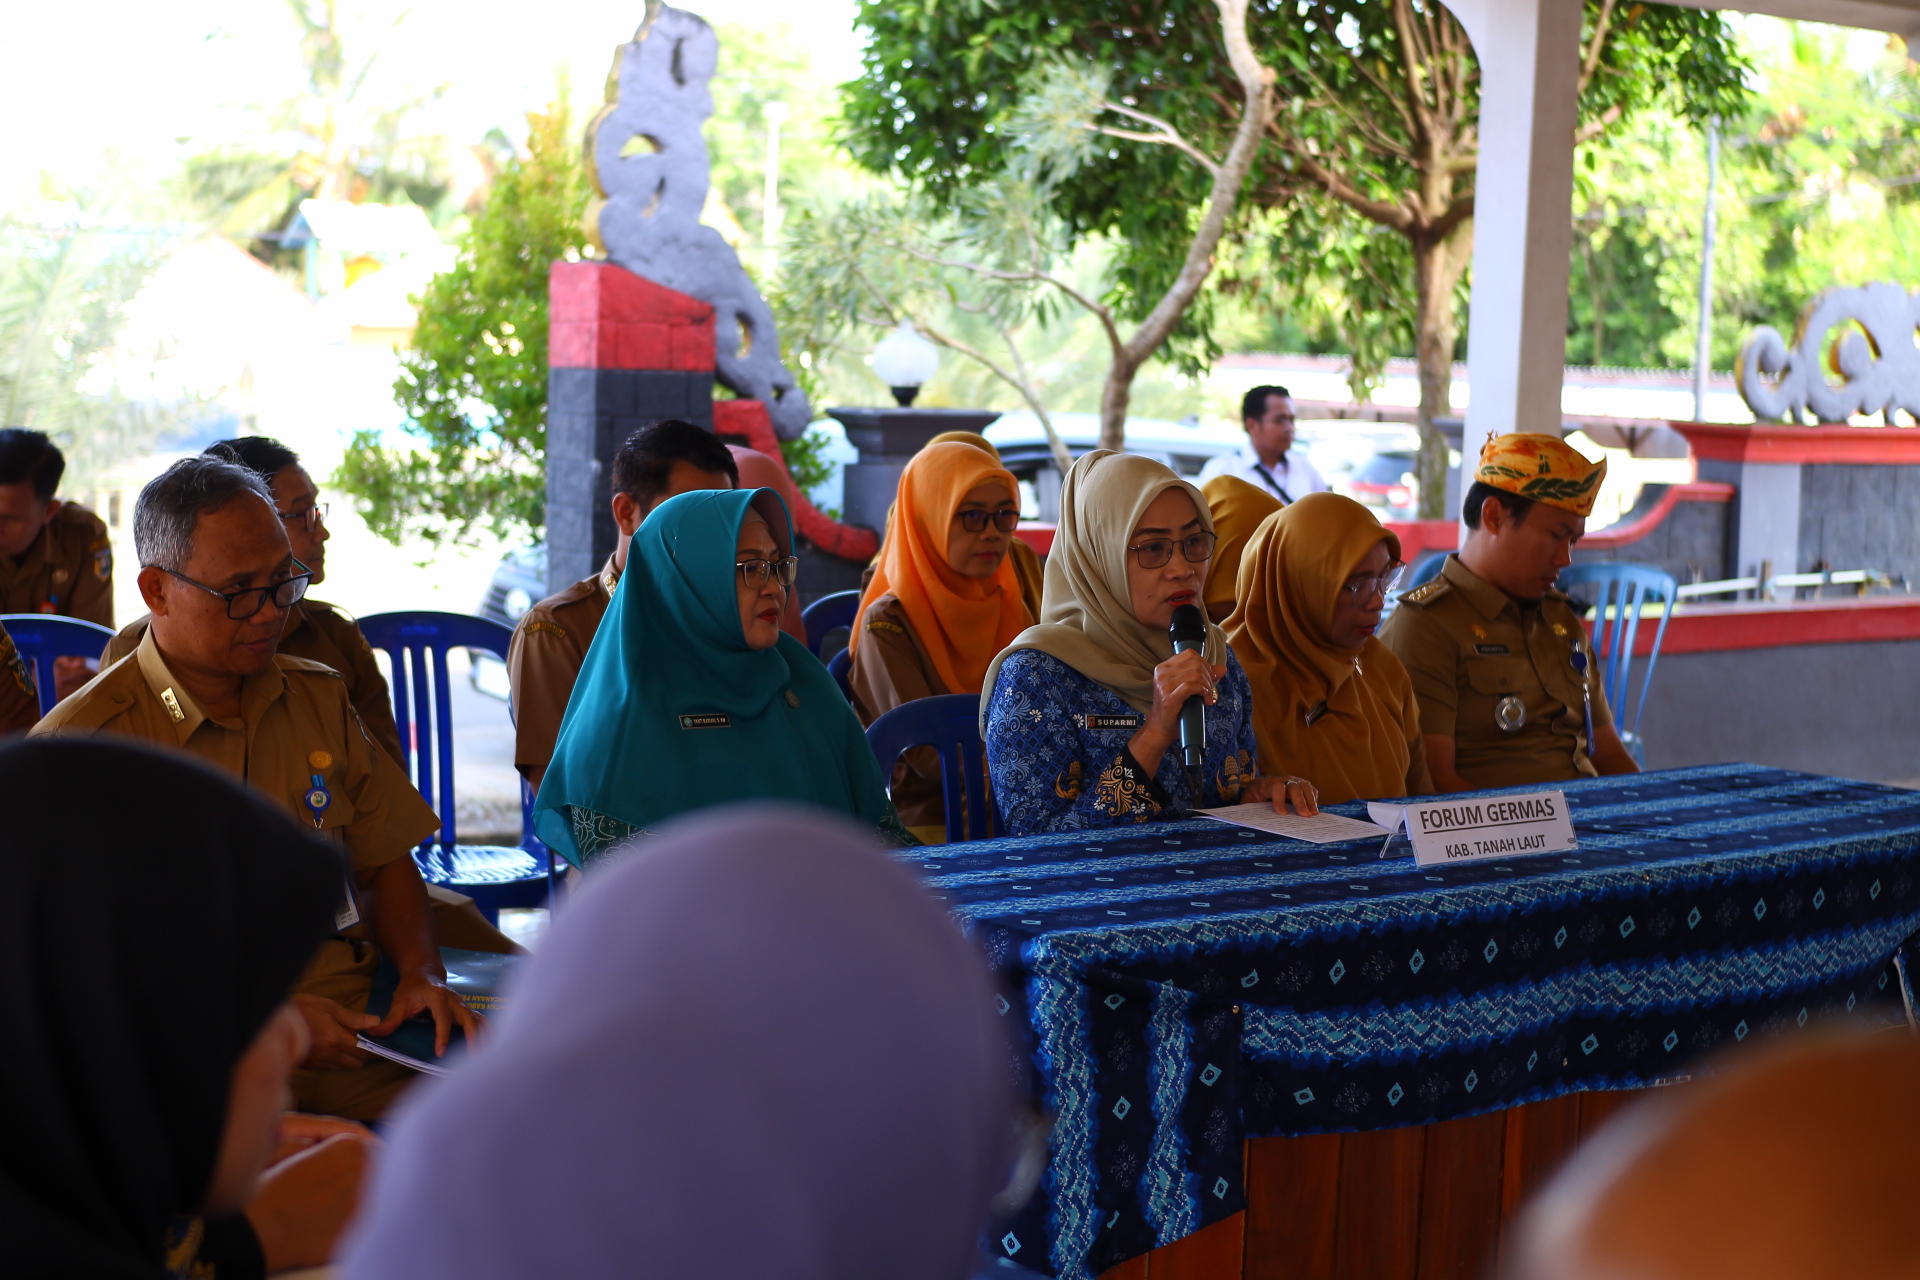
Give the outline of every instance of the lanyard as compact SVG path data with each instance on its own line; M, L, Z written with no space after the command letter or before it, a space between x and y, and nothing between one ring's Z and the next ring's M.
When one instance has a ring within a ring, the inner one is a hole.
M1277 483L1264 464L1256 461L1252 465L1253 469L1280 499L1284 505L1291 505L1293 501L1284 488Z

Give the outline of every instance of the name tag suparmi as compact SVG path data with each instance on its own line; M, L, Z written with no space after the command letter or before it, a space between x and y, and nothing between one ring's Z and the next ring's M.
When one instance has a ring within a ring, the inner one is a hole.
M677 719L682 730L727 728L732 727L729 714L715 714L681 715Z
M1083 727L1088 730L1136 730L1140 728L1144 719L1137 715L1099 715L1088 713L1080 717Z
M1394 830L1403 821L1420 867L1566 851L1578 848L1563 792L1555 790L1524 794L1406 804L1369 802L1369 813L1375 822Z

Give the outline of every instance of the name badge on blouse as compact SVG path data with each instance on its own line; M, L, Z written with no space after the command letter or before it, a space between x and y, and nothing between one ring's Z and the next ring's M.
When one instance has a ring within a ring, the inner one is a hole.
M1137 730L1143 723L1143 717L1136 715L1100 715L1088 713L1080 717L1083 727L1089 731L1108 730Z
M726 728L731 727L731 719L729 714L700 714L698 715L682 715L678 717L680 727L684 730Z

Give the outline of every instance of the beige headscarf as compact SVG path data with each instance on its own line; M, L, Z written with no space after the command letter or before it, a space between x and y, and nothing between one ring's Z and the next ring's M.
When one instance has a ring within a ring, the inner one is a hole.
M1060 520L1047 562L1040 623L1021 633L989 666L982 689L982 734L999 667L1008 654L1023 649L1040 649L1110 690L1143 714L1152 708L1153 668L1173 655L1167 630L1143 625L1134 616L1128 582L1127 544L1146 510L1166 489L1177 488L1189 495L1203 527L1212 532L1210 509L1202 493L1159 461L1097 449L1079 458L1067 473L1060 493ZM1219 627L1208 622L1205 656L1212 665L1226 662L1226 637Z

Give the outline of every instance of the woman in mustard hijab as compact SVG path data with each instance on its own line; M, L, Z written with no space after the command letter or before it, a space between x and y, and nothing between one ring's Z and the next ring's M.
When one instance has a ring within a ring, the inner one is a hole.
M867 726L895 707L916 699L954 693L978 694L991 659L1032 623L1009 554L1018 517L1017 482L992 456L967 442L926 445L904 468L886 540L862 599L859 620L848 639L852 660L848 675L855 711ZM938 754L929 747L905 752L893 770L891 794L901 822L926 844L946 841L946 823Z
M1323 803L1429 794L1433 789L1420 739L1419 712L1411 680L1391 651L1372 634L1380 621L1387 592L1403 570L1399 541L1362 505L1341 495L1317 492L1266 518L1248 542L1237 582L1238 605L1224 626L1251 684L1254 728L1261 769L1297 772L1313 782Z
M1284 504L1270 494L1236 476L1218 475L1200 487L1210 509L1218 538L1202 592L1207 615L1214 623L1224 623L1235 607L1238 572L1249 538L1270 515L1282 509Z

